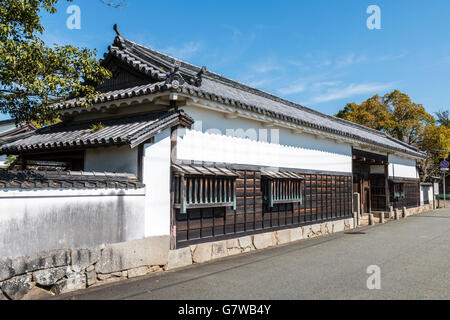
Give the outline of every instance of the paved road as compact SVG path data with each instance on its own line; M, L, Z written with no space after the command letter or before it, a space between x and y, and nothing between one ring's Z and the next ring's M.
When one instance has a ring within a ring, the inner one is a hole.
M437 211L407 218L404 220L358 229L365 234L355 234L341 233L329 237L303 241L289 245L265 250L206 264L114 284L104 287L91 288L74 295L69 295L58 297L68 299L243 299L450 299L450 209L442 209ZM381 269L381 290L368 290L366 285L369 275L366 271L369 265L378 265Z

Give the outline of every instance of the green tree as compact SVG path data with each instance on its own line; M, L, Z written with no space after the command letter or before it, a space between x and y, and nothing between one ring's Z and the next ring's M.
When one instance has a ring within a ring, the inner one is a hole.
M439 160L449 155L447 149L450 149L450 133L448 127L445 126L445 116L448 120L448 112L441 112L437 122L443 125L436 126L436 121L432 115L427 113L423 105L413 102L408 95L397 90L386 94L382 97L376 95L359 104L353 103L349 103L335 116L364 125L371 128L383 131L400 140L415 146L426 152L430 156L425 160L421 162L422 170L424 174L423 179L438 174L438 168Z
M82 101L82 105L88 106L97 93L94 87L110 76L110 72L101 66L99 61L96 57L96 52L85 48L80 48L69 45L48 47L41 39L44 29L41 22L40 13L47 12L53 15L56 11L56 5L59 0L0 0L0 112L8 114L18 122L25 122L34 121L38 123L45 123L54 120L57 115L52 105L57 99L65 99L83 96L87 98Z
M387 105L383 104L382 98L376 95L359 104L353 103L348 103L336 116L343 119L364 125L377 130L386 131L389 121L389 110Z
M389 110L390 118L389 124L387 125L389 134L394 137L409 144L416 145L420 143L423 138L425 128L429 125L433 125L435 123L435 119L431 114L427 113L423 105L412 102L409 96L397 90L383 96L383 103L388 106Z
M435 113L437 118L437 121L439 124L448 128L450 128L450 112L447 110L443 111L439 111Z
M367 126L374 129L383 131L400 140L410 144L416 145L420 143L426 126L435 124L435 119L431 114L427 113L424 107L420 104L412 102L409 96L397 90L396 90L381 97L376 95L359 104L353 103L348 104L335 115L338 117Z
M429 158L422 161L421 166L425 177L435 176L439 176L442 174L439 167L439 164L442 159L449 157L450 149L450 128L446 127L442 125L440 126L430 125L425 128L423 139L420 144L420 148L425 151L429 154Z

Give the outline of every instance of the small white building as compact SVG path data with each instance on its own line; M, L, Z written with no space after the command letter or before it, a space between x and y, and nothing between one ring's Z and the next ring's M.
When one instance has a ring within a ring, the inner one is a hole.
M425 157L424 153L383 133L322 113L232 80L215 73L179 60L126 39L118 34L102 63L113 72L113 77L99 87L103 93L90 108L81 107L76 99L57 104L63 122L1 146L0 153L17 155L23 169L57 168L57 171L37 172L32 176L4 173L0 180L0 255L20 254L63 247L91 246L107 242L118 242L163 235L170 236L172 249L196 243L346 219L353 217L353 192L360 193L362 212L385 211L392 207L420 207L419 179L416 162Z

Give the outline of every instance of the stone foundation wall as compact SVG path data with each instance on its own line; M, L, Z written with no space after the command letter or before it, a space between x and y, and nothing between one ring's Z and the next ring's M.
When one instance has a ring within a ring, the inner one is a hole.
M0 258L0 300L13 300L42 298L51 295L60 294L140 276L169 269L173 269L206 262L225 257L313 238L353 229L356 225L353 218L347 219L247 236L226 240L199 244L176 250L170 250L170 236L161 236L85 249L63 249L14 258ZM423 213L432 210L432 205L426 205L421 207L406 209L406 216ZM392 214L386 211L386 217ZM404 216L400 210L399 217Z
M332 221L324 223L289 229L247 236L226 240L199 244L184 248L170 251L168 261L168 269L174 269L187 266L194 264L198 264L225 257L276 246L302 240L349 230L354 228L354 219L350 218L344 220Z
M426 204L422 205L419 207L412 208L406 209L407 216L412 215L414 215L423 213L434 210L433 209L433 205L431 202L430 204Z
M86 288L145 275L167 269L170 240L169 236L162 236L92 248L80 249L62 249L14 258L0 258L0 300L14 300L44 298L56 294L61 294Z

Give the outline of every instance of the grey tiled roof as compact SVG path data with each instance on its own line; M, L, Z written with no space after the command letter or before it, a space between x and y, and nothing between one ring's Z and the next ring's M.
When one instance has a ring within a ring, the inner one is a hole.
M0 153L12 154L40 150L67 149L78 147L84 148L96 146L119 145L130 145L130 147L134 147L149 139L161 131L179 124L189 127L194 121L182 111L177 112L154 113L118 119L98 120L88 122L68 124L62 123L36 130L32 135L1 146ZM102 123L103 128L97 131L92 130L92 124Z
M138 181L137 177L133 174L115 173L88 172L56 171L46 171L38 172L24 171L16 172L0 169L0 189L34 189L38 188L61 189L83 189L106 188L135 189L143 188L145 185Z
M118 58L131 67L138 71L151 77L156 80L162 80L166 78L166 73L160 69L148 64L142 59L131 53L114 46L109 47L109 52L114 56Z
M425 153L412 146L391 137L386 134L348 121L324 114L296 103L281 98L266 92L253 88L210 71L205 71L202 76L201 86L196 86L186 82L176 89L182 92L242 108L292 122L323 131L353 138L358 140L420 157L425 157ZM168 81L170 69L174 67L175 61L180 64L180 72L183 76L194 77L202 68L179 60L126 39L120 35L115 38L114 45L109 49L109 54L132 66L137 70L153 77L158 84L133 88L123 91L106 93L102 101L106 101L125 98L131 95L145 94L142 87L150 94L154 91L174 90Z
M125 99L134 97L147 95L159 92L165 91L171 88L171 84L166 84L164 80L163 82L152 83L144 85L112 91L103 93L97 96L93 102L94 104L105 103L103 102L113 101L121 99ZM84 101L84 97L79 99L72 99L62 102L54 104L55 107L60 110L77 107L81 105L81 102Z
M422 157L426 155L416 148L398 140L382 132L375 130L341 119L324 114L308 108L278 99L269 98L257 93L251 91L255 90L243 90L239 87L204 77L200 87L185 84L181 87L181 91L191 95L197 96L227 104L240 107L249 110L296 123L309 127L323 131L333 133L369 143Z

